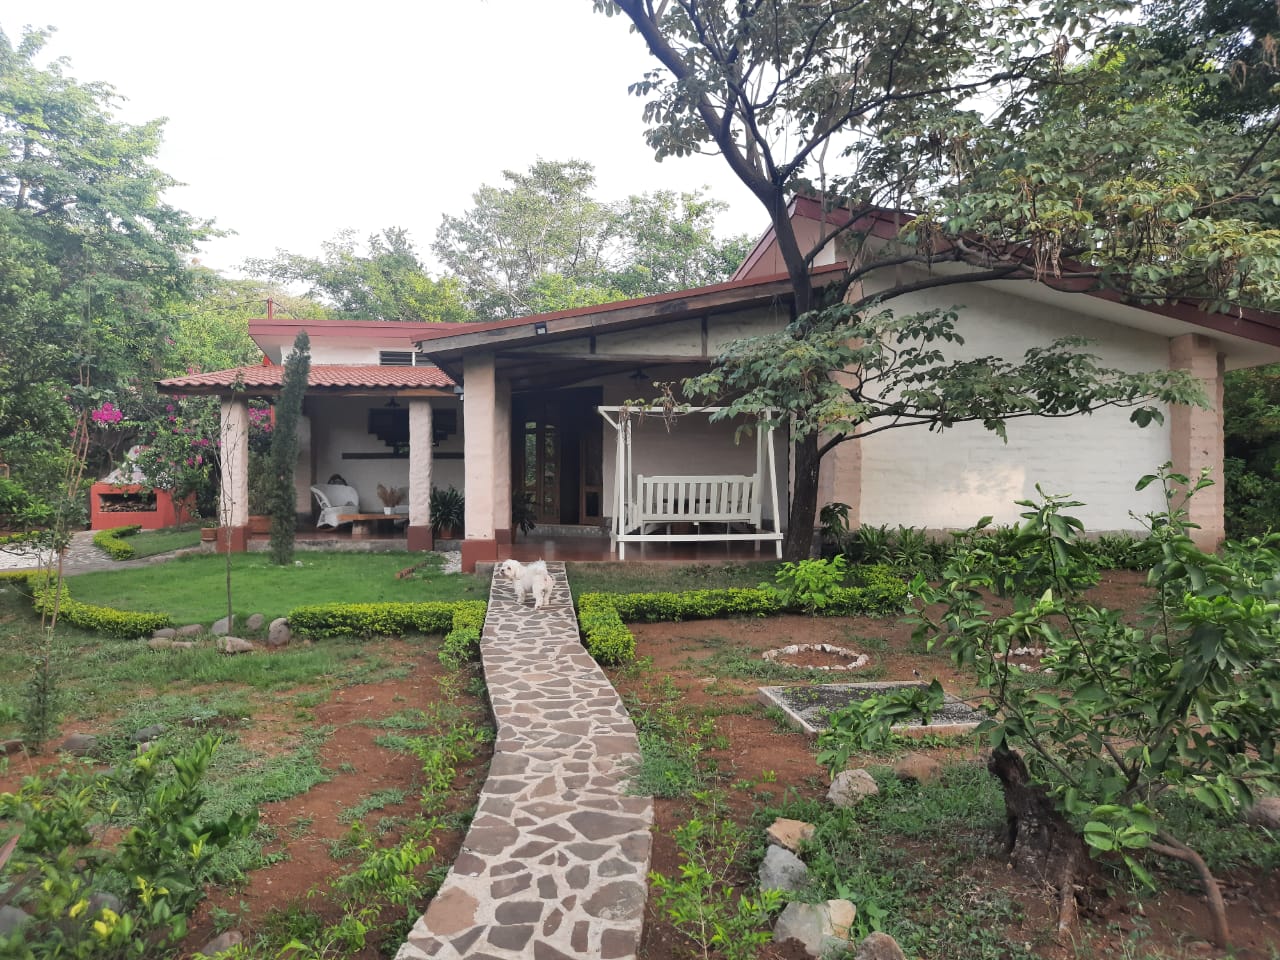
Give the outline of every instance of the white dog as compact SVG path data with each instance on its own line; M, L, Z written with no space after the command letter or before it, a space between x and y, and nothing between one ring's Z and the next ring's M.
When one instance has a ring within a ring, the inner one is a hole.
M554 579L548 571L544 561L539 560L526 565L512 559L508 559L498 566L499 575L513 582L517 604L524 604L526 593L533 594L535 610L549 604L554 587Z

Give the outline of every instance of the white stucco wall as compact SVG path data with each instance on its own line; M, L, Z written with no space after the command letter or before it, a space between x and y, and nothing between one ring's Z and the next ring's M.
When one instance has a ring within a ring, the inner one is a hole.
M350 460L341 458L343 453L386 453L390 450L382 441L368 432L368 409L385 404L382 398L320 398L309 399L308 406L312 428L314 477L306 484L327 482L330 475L339 474L359 492L361 509L375 512L382 508L377 493L377 485L407 487L409 482L409 462L407 458L396 459ZM463 461L459 459L440 459L440 453L462 454L462 414L459 414L459 432L450 436L433 450L432 482L441 489L452 485L463 491ZM461 405L455 400L433 399L431 403L437 419L441 410L459 410Z
M1155 487L1136 494L1135 482L1170 458L1170 420L1141 429L1129 422L1130 410L1113 410L1056 420L1024 419L1008 423L1009 444L976 424L965 424L940 434L913 426L862 439L861 522L943 529L963 528L990 514L999 524L1016 522L1021 509L1013 501L1033 498L1037 482L1049 493L1068 493L1087 505L1069 511L1093 531L1142 529L1128 512L1142 514L1160 506ZM920 309L964 305L957 328L966 341L962 346L942 345L945 353L960 359L991 355L1016 360L1027 349L1066 335L1081 335L1097 341L1089 349L1106 366L1135 371L1167 367L1170 345L1166 338L1089 318L979 286L945 288L893 301L898 316Z

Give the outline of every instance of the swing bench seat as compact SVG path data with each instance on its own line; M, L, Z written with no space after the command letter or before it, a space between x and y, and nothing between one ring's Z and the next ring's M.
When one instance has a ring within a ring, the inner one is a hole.
M637 475L635 486L635 500L630 509L625 531L617 537L620 559L625 559L625 544L629 542L687 542L743 540L757 542L774 541L780 558L782 538L781 532L761 530L760 479L754 475L651 476ZM673 533L676 524L693 525L694 533ZM717 529L704 529L704 525L714 525Z

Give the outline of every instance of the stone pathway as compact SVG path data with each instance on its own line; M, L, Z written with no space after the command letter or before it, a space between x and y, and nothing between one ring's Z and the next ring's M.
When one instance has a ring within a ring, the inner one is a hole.
M425 958L532 958L536 960L624 960L637 955L647 892L653 810L651 798L625 795L626 767L639 756L635 728L606 676L581 645L563 563L547 563L557 583L552 603L542 610L516 606L511 582L494 578L480 649L497 728L495 752L473 823L441 889L398 952L397 960Z

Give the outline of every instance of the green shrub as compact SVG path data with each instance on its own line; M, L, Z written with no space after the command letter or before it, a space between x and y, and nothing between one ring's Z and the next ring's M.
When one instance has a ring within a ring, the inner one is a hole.
M635 654L635 639L624 624L613 601L641 595L585 594L580 598L578 615L580 627L584 636L586 649L597 662L604 664L619 664L631 661Z
M487 606L483 601L432 601L428 602L340 603L304 606L293 609L288 615L291 630L300 636L308 638L345 637L364 639L412 633L428 634L465 631L473 631L477 642ZM466 645L459 639L454 639L451 646L460 647ZM446 644L451 644L447 635Z
M439 657L443 664L457 670L463 663L478 660L480 653L480 641L486 610L486 604L480 601L470 601L456 604L450 632L445 635Z
M93 538L94 545L107 552L113 560L128 560L134 558L134 548L123 539L137 534L141 529L141 525L129 525L97 531Z
M125 611L78 602L71 598L67 582L63 580L61 592L61 601L58 605L59 620L82 629L100 632L117 638L130 639L149 635L158 629L173 625L170 615L162 613ZM53 613L57 591L52 579L43 574L34 574L27 572L26 576L35 609L42 613Z
M784 604L789 608L798 607L811 614L815 614L825 609L831 601L833 590L840 585L847 573L847 561L842 555L829 559L807 559L796 562L783 563L775 575L775 580L782 595Z

